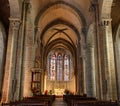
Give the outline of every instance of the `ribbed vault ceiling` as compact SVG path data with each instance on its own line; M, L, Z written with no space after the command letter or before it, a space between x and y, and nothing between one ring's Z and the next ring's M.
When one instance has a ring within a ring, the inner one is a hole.
M48 47L52 49L60 48L71 49L69 48L75 48L77 43L81 38L80 36L83 25L85 24L84 17L80 12L79 9L76 8L68 3L68 4L65 2L57 2L52 5L48 6L40 12L39 13L36 19L37 21L35 23L39 29L38 40L39 38L42 42L44 46L48 50L47 46ZM55 41L59 41L57 42L55 44ZM48 46L48 45L52 45L53 46ZM72 49L70 50L72 53ZM63 43L66 42L68 43Z
M73 45L75 48L77 41L78 43L78 39L80 40L82 29L84 27L85 21L85 19L88 24L91 19L89 10L90 6L90 0L85 0L81 1L77 0L30 0L32 7L31 12L32 10L32 14L33 24L35 21L35 27L38 27L40 31L39 31L38 35L38 39L42 40L44 46L45 46L52 43L54 41L60 39L65 39L65 41L69 42L69 44ZM10 3L9 2L13 0L0 0L0 19L4 25L8 32L9 25L10 9L10 8L14 8L12 7L10 7ZM113 30L114 30L120 21L120 14L119 16L120 10L120 1L118 0L113 0L113 4L111 9L112 25ZM107 4L101 4L100 9ZM24 0L19 0L19 2L21 2ZM22 3L20 3L21 6Z

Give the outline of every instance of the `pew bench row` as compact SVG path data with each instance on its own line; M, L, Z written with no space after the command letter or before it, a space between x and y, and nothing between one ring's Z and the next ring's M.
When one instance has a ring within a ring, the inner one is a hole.
M38 95L40 96L30 97L23 98L23 100L15 101L8 103L2 103L2 106L52 106L52 104L55 99L55 95Z
M78 95L64 95L63 98L65 102L66 102L68 106L118 106L118 105L117 101L100 101L95 98L91 97L86 97Z

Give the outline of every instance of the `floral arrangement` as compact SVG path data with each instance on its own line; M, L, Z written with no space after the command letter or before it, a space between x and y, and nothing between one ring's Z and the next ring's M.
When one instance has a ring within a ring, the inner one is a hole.
M53 92L52 91L51 89L49 92L49 93L51 96Z

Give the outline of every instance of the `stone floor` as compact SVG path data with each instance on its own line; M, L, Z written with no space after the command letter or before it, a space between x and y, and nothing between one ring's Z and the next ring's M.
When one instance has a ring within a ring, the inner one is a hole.
M54 101L52 106L67 106L67 105L63 100L63 98L56 98L55 101Z

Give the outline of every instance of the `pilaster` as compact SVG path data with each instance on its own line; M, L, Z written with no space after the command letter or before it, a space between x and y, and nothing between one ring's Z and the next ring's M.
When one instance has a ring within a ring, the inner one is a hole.
M23 87L24 87L23 90L23 97L27 97L30 96L28 97L32 96L31 87L32 74L30 70L34 67L34 64L35 60L34 62L35 56L34 58L35 54L35 50L34 35L34 29L33 24L31 18L31 5L30 0L26 0L24 3L24 7L25 17L24 15L25 21L24 19L25 23L25 34L24 32L25 36L24 51L24 58L23 62L24 64L23 68L24 74L24 80L23 84L24 82Z

